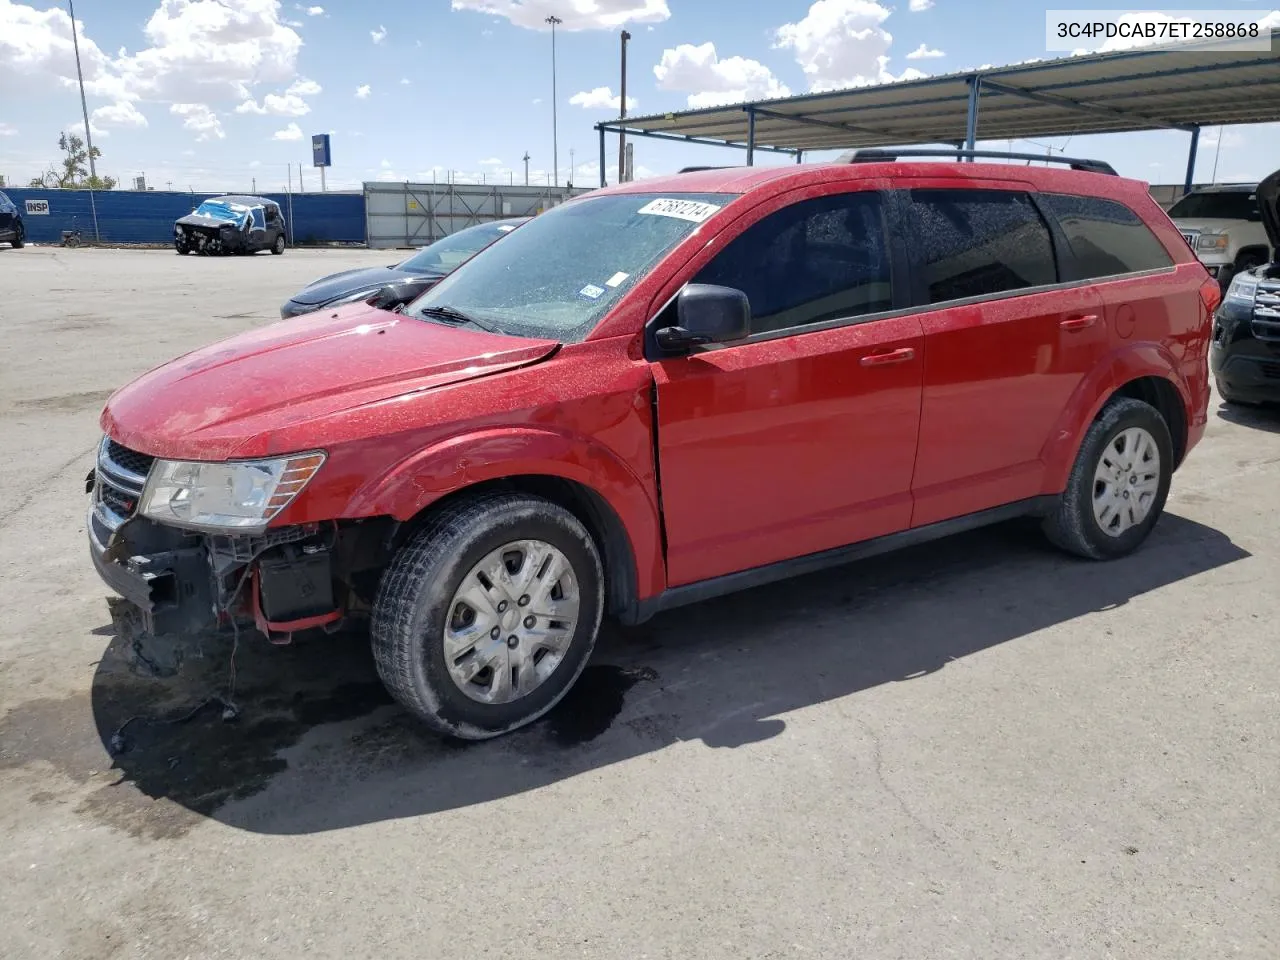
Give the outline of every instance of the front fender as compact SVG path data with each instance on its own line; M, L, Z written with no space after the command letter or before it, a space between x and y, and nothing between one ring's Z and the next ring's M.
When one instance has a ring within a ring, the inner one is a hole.
M1040 457L1045 464L1043 494L1059 494L1064 489L1086 431L1104 406L1118 390L1131 381L1145 377L1158 377L1169 382L1175 387L1187 413L1187 424L1192 425L1193 392L1185 377L1179 371L1179 363L1168 349L1158 343L1130 344L1112 353L1106 362L1099 363L1077 388L1052 430Z
M580 484L597 494L616 513L628 538L637 573L637 600L659 593L665 584L655 483L651 468L643 478L622 458L598 442L541 427L506 427L485 429L455 436L419 451L363 485L353 495L345 513L351 517L389 515L400 521L409 520L433 503L450 494L484 482L520 476L555 477Z

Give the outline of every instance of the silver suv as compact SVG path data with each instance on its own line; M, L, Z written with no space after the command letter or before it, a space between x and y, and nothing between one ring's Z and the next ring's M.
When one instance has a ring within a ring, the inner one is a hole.
M1235 274L1268 262L1271 258L1270 247L1256 197L1256 184L1212 185L1195 190L1183 197L1169 209L1168 214L1207 269L1225 289Z

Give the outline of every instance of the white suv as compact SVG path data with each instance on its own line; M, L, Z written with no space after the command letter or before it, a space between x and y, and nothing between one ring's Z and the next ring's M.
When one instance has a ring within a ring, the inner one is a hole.
M1183 197L1169 209L1168 214L1201 261L1224 288L1236 273L1268 262L1271 258L1270 246L1257 202L1255 185L1215 185L1195 190Z

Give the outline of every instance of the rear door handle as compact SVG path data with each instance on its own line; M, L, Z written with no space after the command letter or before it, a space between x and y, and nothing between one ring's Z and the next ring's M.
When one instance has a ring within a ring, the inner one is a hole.
M1093 326L1099 319L1096 314L1086 314L1067 318L1060 322L1060 328L1068 332L1074 332L1087 329Z
M881 353L870 354L862 357L860 363L864 366L878 366L905 363L915 358L915 348L903 347Z

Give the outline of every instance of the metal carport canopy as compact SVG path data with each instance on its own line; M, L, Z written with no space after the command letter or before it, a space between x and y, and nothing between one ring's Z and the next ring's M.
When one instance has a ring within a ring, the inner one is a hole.
M1069 57L784 98L611 121L597 125L601 144L601 186L605 184L604 144L607 131L686 142L745 148L751 165L756 149L795 154L799 162L804 151L929 144L973 145L975 141L1175 129L1192 134L1186 185L1190 186L1200 126L1280 121L1280 61L1273 29L1270 51L1206 50L1204 43L1171 45Z

